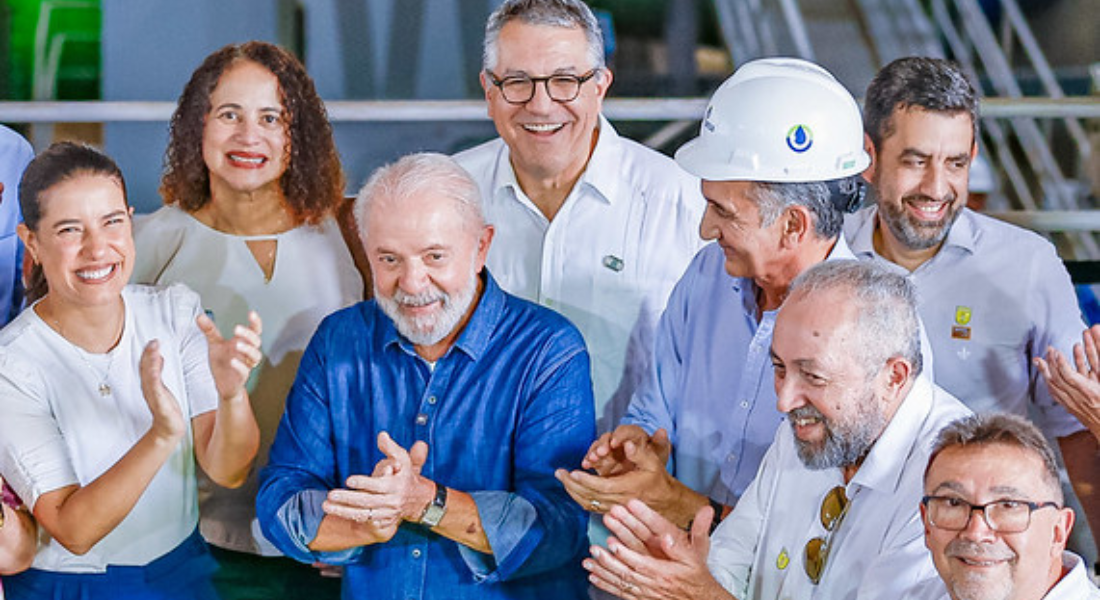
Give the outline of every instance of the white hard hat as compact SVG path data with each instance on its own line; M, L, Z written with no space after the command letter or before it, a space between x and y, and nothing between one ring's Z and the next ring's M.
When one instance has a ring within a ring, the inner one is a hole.
M675 159L682 168L702 179L718 181L740 180L778 182L808 182L833 180L861 173L871 162L863 146L864 135L860 110L850 93L823 68L811 62L790 58L768 58L746 63L721 85L711 98L698 136L676 151Z

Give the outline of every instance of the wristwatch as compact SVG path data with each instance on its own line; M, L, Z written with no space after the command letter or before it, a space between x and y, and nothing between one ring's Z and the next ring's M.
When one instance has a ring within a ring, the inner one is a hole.
M433 528L439 524L446 512L447 490L446 486L442 486L437 483L433 482L436 488L434 498L426 507L417 522L429 528Z

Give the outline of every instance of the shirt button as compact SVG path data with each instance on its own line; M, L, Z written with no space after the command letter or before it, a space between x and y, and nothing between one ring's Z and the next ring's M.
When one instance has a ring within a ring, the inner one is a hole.
M751 404L747 401L743 401L740 403L740 407L744 409L748 409L750 405Z
M436 404L437 400L438 399L434 396L430 396L428 399L428 403L433 405Z
M733 453L731 453L726 457L726 461L731 463L736 461L737 457L737 455Z
M421 413L416 416L416 424L421 425L425 425L428 421L428 415Z
M414 549L410 552L413 558L417 558L421 557L422 553L420 549Z

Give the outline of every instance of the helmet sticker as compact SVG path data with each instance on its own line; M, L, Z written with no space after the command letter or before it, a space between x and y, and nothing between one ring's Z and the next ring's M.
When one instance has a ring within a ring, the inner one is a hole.
M713 112L713 105L709 105L707 109L704 119L703 124L706 129L712 132L714 132L716 128L712 121L710 120Z
M792 126L788 131L786 138L786 143L791 150L797 153L802 153L808 150L813 144L813 134L809 127L805 125L800 124Z

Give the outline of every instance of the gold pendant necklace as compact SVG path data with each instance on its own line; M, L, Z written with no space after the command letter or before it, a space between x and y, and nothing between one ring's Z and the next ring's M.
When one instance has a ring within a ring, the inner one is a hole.
M112 388L109 382L110 373L114 358L114 354L109 352L105 371L101 374L88 358L86 352L74 345L70 344L81 360L93 375L95 379L99 380L97 387L97 391L101 397L109 397L112 393Z

